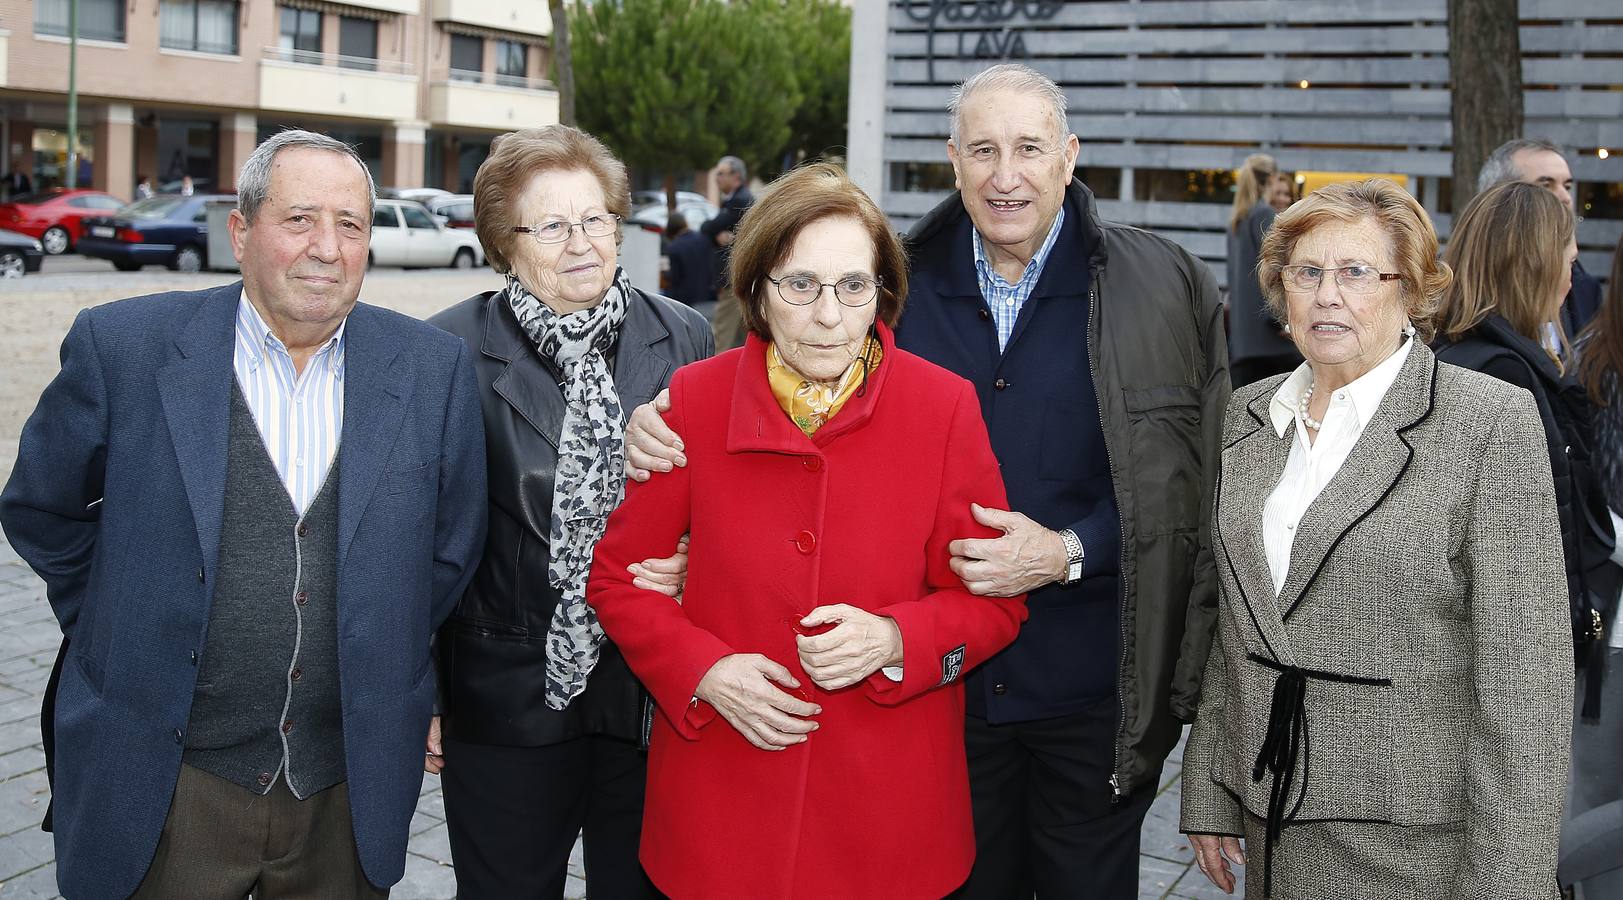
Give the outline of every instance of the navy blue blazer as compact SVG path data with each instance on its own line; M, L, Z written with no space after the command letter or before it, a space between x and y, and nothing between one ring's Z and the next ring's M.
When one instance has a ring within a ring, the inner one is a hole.
M39 574L68 642L55 707L55 844L60 890L74 898L125 897L136 888L151 863L176 783L212 594L223 514L238 283L208 291L158 294L81 311L63 344L61 372L46 389L23 431L17 464L0 499L0 521L13 547ZM368 880L388 887L403 875L408 828L420 792L423 750L434 693L429 640L470 579L485 536L486 498L482 420L470 357L462 340L406 316L358 303L346 321L345 412L339 454L338 621L345 756L356 844Z

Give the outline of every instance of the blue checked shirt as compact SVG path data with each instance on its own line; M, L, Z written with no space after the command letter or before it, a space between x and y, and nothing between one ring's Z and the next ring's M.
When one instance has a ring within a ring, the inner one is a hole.
M985 253L979 230L972 229L974 257L979 287L996 325L1000 351L1005 349L1012 335L1021 309L1039 281L1044 266L1063 224L1065 213L1062 205L1048 234L1038 251L1028 263L1019 281L1012 285L997 274Z
M309 359L302 374L298 374L284 344L273 334L245 293L240 300L235 332L234 373L255 420L267 452L288 491L295 509L301 517L321 490L339 446L343 419L344 325Z

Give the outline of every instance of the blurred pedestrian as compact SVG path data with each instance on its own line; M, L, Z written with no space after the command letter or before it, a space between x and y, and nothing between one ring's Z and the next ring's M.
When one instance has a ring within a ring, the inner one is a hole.
M193 195L195 189L192 177L189 174L182 177L179 190L180 196L189 196Z
M463 339L473 355L486 435L489 533L475 578L438 637L442 716L430 731L425 767L441 772L448 830L459 896L468 900L563 897L571 848L583 834L587 876L594 898L655 897L637 859L646 775L646 695L586 604L585 586L595 544L622 495L622 410L645 402L663 388L677 367L710 355L709 323L691 309L631 286L618 262L621 217L630 213L627 169L599 140L570 126L556 125L498 136L474 183L476 229L496 272L506 275L505 288L477 294L429 320ZM660 573L627 572L644 585ZM674 537L659 554L678 548Z
M1551 192L1576 216L1575 184L1568 160L1558 146L1548 140L1537 138L1522 138L1506 142L1493 151L1479 172L1478 192L1502 183L1519 182L1537 185ZM1575 257L1572 264L1571 282L1558 318L1564 336L1547 335L1542 339L1546 346L1556 346L1563 341L1568 342L1585 328L1597 313L1601 302L1601 288L1599 282L1589 274Z
M682 213L672 209L666 233L668 240L666 251L668 261L669 296L690 306L715 299L712 283L713 254L710 242L700 233L690 230Z
M1411 194L1391 181L1377 179L1322 187L1278 217L1261 250L1261 284L1307 361L1297 371L1236 390L1224 423L1222 470L1212 537L1221 584L1218 632L1185 756L1181 829L1190 834L1201 870L1219 889L1233 892L1232 862L1246 865L1246 897L1288 900L1393 900L1398 898L1554 900L1556 852L1568 751L1572 673L1557 513L1538 412L1531 397L1495 379L1437 362L1427 345L1432 312L1449 279L1430 220Z
M1596 470L1591 406L1583 387L1565 365L1565 346L1549 347L1543 338L1553 331L1568 292L1576 253L1572 212L1546 189L1520 182L1505 182L1478 194L1458 217L1445 255L1457 278L1438 309L1439 359L1494 376L1533 393L1541 416L1557 501L1565 561L1565 578L1578 664L1604 663L1604 614L1612 605L1600 595L1617 588L1609 563L1615 536Z
M1295 200L1295 181L1293 173L1287 172L1282 170L1274 174L1268 183L1267 194L1268 200L1276 213L1284 212Z
M745 334L742 304L732 288L728 265L729 247L736 238L736 231L746 210L753 204L754 198L748 186L747 168L742 160L735 156L723 156L713 171L714 182L722 193L719 214L701 225L700 230L712 243L714 264L712 275L717 303L712 319L717 353L743 345Z
M1574 724L1572 779L1569 791L1567 822L1562 832L1563 883L1579 882L1586 898L1623 897L1623 852L1614 849L1604 857L1594 853L1609 839L1613 847L1623 845L1623 769L1617 763L1623 751L1623 607L1615 590L1603 596L1612 609L1598 609L1605 624L1604 660L1591 659L1580 676L1581 711ZM1623 242L1615 248L1605 302L1577 342L1578 374L1593 405L1595 441L1593 458L1615 533L1623 533ZM1614 549L1612 564L1623 564L1623 552Z
M151 177L145 174L141 174L137 176L136 193L136 199L141 200L148 199L154 196L154 191Z
M1268 191L1277 179L1278 171L1274 158L1266 154L1254 154L1246 158L1236 175L1236 190L1229 222L1227 263L1228 281L1228 332L1231 380L1236 387L1295 369L1303 359L1294 344L1283 332L1259 285L1257 267L1259 248L1277 213Z

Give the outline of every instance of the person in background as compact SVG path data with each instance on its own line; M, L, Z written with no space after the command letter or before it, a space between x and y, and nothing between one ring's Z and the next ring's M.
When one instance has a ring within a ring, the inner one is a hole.
M626 168L599 140L571 126L555 125L498 136L474 180L476 230L496 272L506 276L505 288L475 295L429 320L462 339L473 356L485 431L490 531L474 579L438 638L443 716L431 728L424 767L441 774L458 894L466 900L563 897L570 852L583 833L586 871L593 896L619 899L655 896L637 861L646 773L644 692L586 604L585 585L594 546L622 493L622 412L663 390L677 367L711 355L709 323L685 306L631 286L618 262L621 217L630 211ZM659 574L635 566L626 576L646 585Z
M1236 175L1236 191L1230 218L1227 243L1228 327L1231 383L1239 387L1295 368L1303 361L1296 347L1285 334L1259 287L1256 270L1261 244L1276 215L1276 209L1268 192L1279 174L1275 160L1267 154L1254 154L1246 158Z
M1278 172L1270 179L1266 193L1269 203L1277 213L1284 212L1295 200L1295 181L1293 173L1282 171Z
M17 198L33 192L33 184L32 180L25 170L14 163L13 168L5 177L4 182L5 195L8 200Z
M179 192L181 196L191 196L194 192L194 183L192 178L189 174L182 176Z
M136 200L148 199L154 196L154 192L151 177L145 174L142 174L137 176L136 193Z
M748 186L747 168L742 160L735 156L723 156L714 169L714 180L721 193L720 212L700 226L700 231L712 243L714 260L712 275L717 303L712 322L718 352L743 345L746 333L741 302L732 289L730 271L727 264L730 244L737 238L736 231L744 214L755 200Z
M1566 337L1556 324L1569 291L1576 251L1572 213L1553 191L1522 182L1503 182L1477 195L1457 218L1445 256L1457 278L1439 306L1437 355L1441 360L1492 375L1531 392L1541 414L1559 514L1578 665L1605 664L1604 613L1612 605L1603 595L1617 587L1608 561L1616 544L1606 501L1596 475L1591 404L1582 386L1568 369L1566 346L1549 347L1543 340L1549 334Z
M1478 184L1479 193L1499 184L1510 182L1520 182L1537 185L1552 193L1576 216L1575 183L1568 160L1558 146L1548 140L1537 138L1522 138L1508 141L1494 150L1479 171ZM1564 336L1547 335L1542 342L1552 347L1568 343L1585 328L1597 313L1601 302L1601 286L1585 269L1575 256L1571 268L1570 284L1560 311L1559 322Z
M1602 851L1606 839L1615 849L1623 836L1623 769L1617 764L1623 749L1623 606L1615 589L1599 592L1612 608L1596 608L1605 624L1604 660L1591 662L1582 674L1581 702L1592 706L1593 716L1578 715L1574 724L1573 759L1566 822L1562 835L1563 884L1581 884L1585 898L1623 897L1623 850ZM1595 442L1592 457L1600 488L1608 507L1615 534L1623 532L1623 242L1614 249L1611 274L1602 308L1576 341L1577 374L1592 404ZM1614 549L1612 565L1623 565L1623 554Z
M1189 834L1201 870L1221 891L1234 892L1233 862L1246 865L1245 894L1253 900L1555 900L1556 850L1568 753L1572 672L1556 504L1538 411L1528 393L1477 372L1439 363L1424 342L1450 269L1438 261L1436 232L1415 198L1391 181L1375 179L1321 187L1278 218L1262 247L1259 281L1307 361L1298 370L1236 390L1225 419L1220 489L1212 517L1222 596L1217 638L1202 684L1200 710L1185 751L1181 830ZM1558 253L1539 270L1546 277L1560 267Z
M701 233L690 230L681 211L671 210L666 234L668 239L666 251L668 261L669 296L690 306L714 300L712 268L715 259L710 243Z

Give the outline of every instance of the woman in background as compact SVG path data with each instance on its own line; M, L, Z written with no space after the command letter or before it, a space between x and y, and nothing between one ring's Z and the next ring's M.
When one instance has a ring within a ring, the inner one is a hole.
M1253 154L1247 158L1237 173L1235 198L1229 225L1227 263L1229 299L1228 325L1231 381L1234 386L1239 387L1272 375L1290 371L1302 362L1302 357L1288 338L1263 297L1256 274L1258 254L1264 237L1274 221L1276 210L1269 197L1269 186L1278 173L1276 161L1267 154Z

